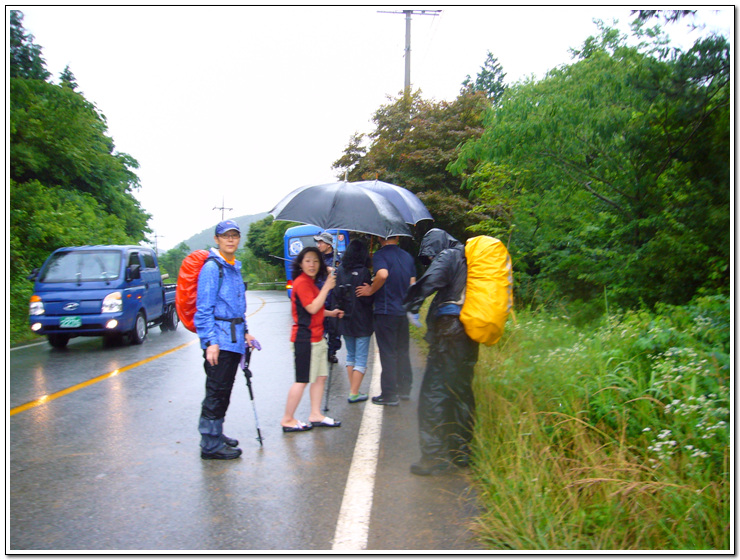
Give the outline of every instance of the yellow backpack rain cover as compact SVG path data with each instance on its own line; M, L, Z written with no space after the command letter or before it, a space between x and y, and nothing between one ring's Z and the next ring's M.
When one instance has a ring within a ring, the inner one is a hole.
M478 236L467 240L465 247L465 255L467 263L467 275L465 300L461 312L460 319L469 337L477 342L492 346L501 338L507 318L513 307L513 283L511 259L508 250L500 240L487 236Z

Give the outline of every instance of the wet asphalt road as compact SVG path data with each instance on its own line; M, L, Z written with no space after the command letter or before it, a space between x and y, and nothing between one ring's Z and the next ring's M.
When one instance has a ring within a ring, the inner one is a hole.
M197 423L203 392L202 354L195 335L180 327L172 334L153 328L142 346L104 347L100 338L74 338L65 351L53 350L47 343L11 350L8 391L8 461L9 537L5 551L331 551L364 407L372 404L347 404L348 383L341 350L340 365L333 367L328 415L341 420L343 427L283 435L279 424L288 390L293 381L292 350L288 335L291 322L289 301L283 292L248 292L249 328L264 348L252 356L254 400L265 445L256 440L255 416L242 373L237 378L225 424L225 434L240 440L244 454L236 461L202 461L199 455ZM479 549L467 527L476 510L465 470L438 477L417 477L409 473L409 464L418 458L416 399L424 358L413 348L415 383L411 401L383 409L380 447L365 549L372 551L462 551ZM309 405L307 390L296 415L306 421ZM368 393L371 380L367 374L361 390ZM39 403L44 394L55 397Z

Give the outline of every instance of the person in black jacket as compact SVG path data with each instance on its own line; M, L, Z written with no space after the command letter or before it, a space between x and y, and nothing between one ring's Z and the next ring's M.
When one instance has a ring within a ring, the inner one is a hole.
M421 457L420 461L411 465L411 473L419 475L438 474L449 469L452 463L461 466L467 465L474 418L475 403L472 388L472 382L479 349L478 343L468 337L459 318L465 295L467 268L463 245L443 230L435 228L426 233L421 243L419 258L428 268L423 276L410 287L404 300L404 307L408 312L417 313L426 298L436 292L428 313L426 339L429 344L429 353L420 392L418 411Z
M341 347L341 338L338 321L335 317L330 316L326 316L324 322L324 330L328 345L328 361L332 363L338 363L337 352ZM321 253L327 268L333 269L338 267L338 263L342 260L339 254L335 263L333 248L333 235L327 231L325 231L313 237L317 247ZM325 310L332 310L336 309L336 303L332 292L326 297ZM317 278L317 286L321 288L325 280L324 278ZM337 236L341 236L341 234L337 232Z
M337 283L334 289L335 300L338 308L344 311L344 316L340 323L340 331L343 336L347 353L346 364L350 388L348 402L355 403L367 400L369 395L360 393L360 388L367 366L370 338L373 333L373 296L357 296L355 292L357 287L372 281L369 268L370 264L369 252L366 244L358 239L353 239L347 248L337 274Z

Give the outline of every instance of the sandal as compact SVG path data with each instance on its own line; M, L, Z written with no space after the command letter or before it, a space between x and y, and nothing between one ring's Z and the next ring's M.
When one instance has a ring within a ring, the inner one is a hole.
M341 421L330 418L325 416L320 422L310 422L313 427L341 427Z
M305 424L301 421L297 421L297 425L292 427L282 426L283 433L296 432L301 432L310 430L314 427L311 423Z

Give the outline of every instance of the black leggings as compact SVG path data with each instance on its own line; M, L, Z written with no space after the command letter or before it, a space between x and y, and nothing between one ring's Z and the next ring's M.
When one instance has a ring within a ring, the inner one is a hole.
M238 353L223 350L219 352L217 365L213 366L205 359L206 353L204 349L204 367L206 375L206 396L202 403L201 417L206 419L215 420L224 418L229 405L232 388L242 355Z

